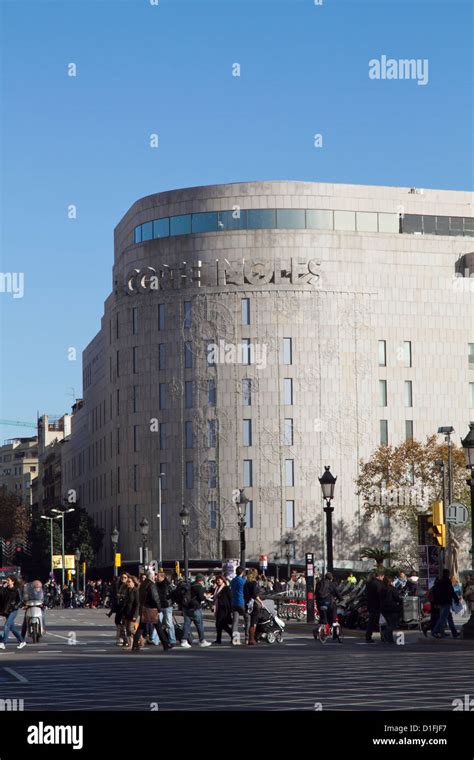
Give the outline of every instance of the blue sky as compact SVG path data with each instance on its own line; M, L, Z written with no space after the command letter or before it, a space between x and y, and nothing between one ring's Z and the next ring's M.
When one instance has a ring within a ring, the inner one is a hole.
M24 298L1 292L2 354L0 418L35 421L37 412L59 414L69 410L73 391L80 397L82 385L81 352L99 328L103 301L110 292L114 226L136 198L166 189L220 182L266 179L291 179L465 189L473 189L472 61L473 49L472 3L440 0L376 0L369 2L326 0L318 7L313 0L163 0L153 7L149 0L22 0L0 0L2 60L0 243L2 272L24 272ZM429 59L429 83L424 87L412 81L375 81L368 78L368 60L381 57ZM1 426L0 438L34 434L32 429ZM159 133L160 148L149 148L149 134ZM313 147L313 134L323 134L323 149ZM68 204L77 206L77 220L67 219ZM67 65L72 62L77 65L77 77L67 77ZM241 65L241 77L232 77L232 63ZM70 346L77 350L77 361L67 360Z

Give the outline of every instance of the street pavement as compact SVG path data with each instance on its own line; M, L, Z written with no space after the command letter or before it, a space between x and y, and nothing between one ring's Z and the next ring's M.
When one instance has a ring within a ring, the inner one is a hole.
M314 642L308 625L288 624L283 644L232 647L225 633L220 647L182 649L178 647L166 653L159 647L147 646L137 653L126 652L115 646L115 628L103 609L47 610L47 634L40 643L18 650L12 636L5 651L0 650L0 699L23 700L23 710L92 710L142 711L162 710L453 710L452 701L474 693L474 648L466 642L453 641L441 647L424 645L419 639L419 632L406 632L400 645L366 644L361 632L345 631L342 644ZM206 638L212 642L216 636L211 617L206 619Z

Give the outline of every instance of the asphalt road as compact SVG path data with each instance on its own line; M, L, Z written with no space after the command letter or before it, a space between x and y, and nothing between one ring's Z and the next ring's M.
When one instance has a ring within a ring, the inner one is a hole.
M226 639L221 647L182 649L178 647L165 654L160 647L148 646L136 654L115 647L115 630L104 609L47 611L47 635L41 642L18 651L12 636L5 651L0 650L0 699L23 700L23 710L92 710L243 710L453 710L452 701L470 694L474 697L474 648L461 641L447 642L442 646L420 644L418 632L408 632L400 645L366 644L358 632L345 631L343 644L315 642L305 626L288 625L283 644L232 647ZM215 639L212 619L205 621L208 641Z

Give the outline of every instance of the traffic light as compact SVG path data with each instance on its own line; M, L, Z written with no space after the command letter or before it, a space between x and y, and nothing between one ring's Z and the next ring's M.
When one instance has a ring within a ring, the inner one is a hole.
M432 505L432 513L429 519L430 527L429 532L433 537L434 544L442 548L446 548L446 527L444 520L443 501L435 501Z

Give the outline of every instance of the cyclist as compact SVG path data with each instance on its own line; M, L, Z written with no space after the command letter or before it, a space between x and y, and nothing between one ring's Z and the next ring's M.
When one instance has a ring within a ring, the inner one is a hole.
M334 626L336 619L336 609L335 600L340 600L342 597L338 590L332 574L333 573L327 572L324 577L320 579L316 585L316 602L320 617L320 625L327 625L333 632L333 637L338 638Z

